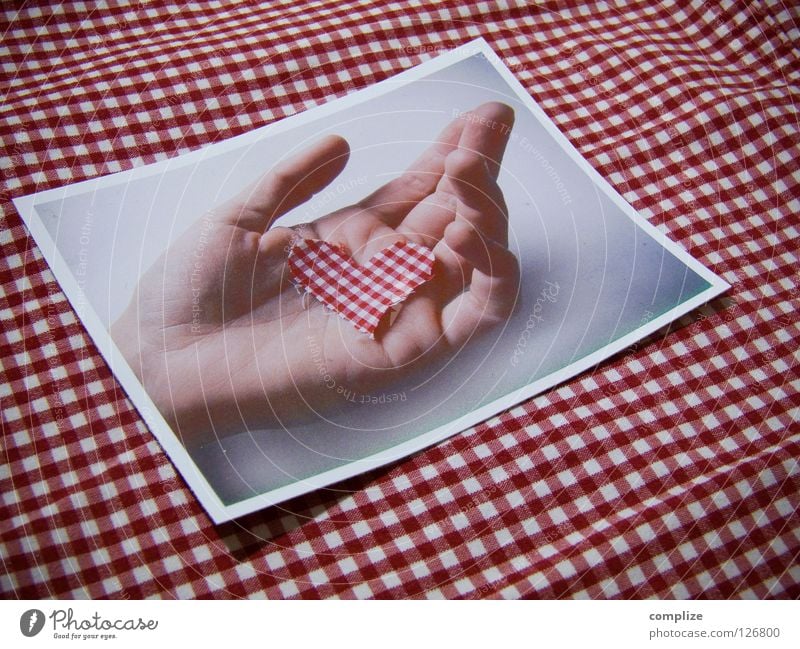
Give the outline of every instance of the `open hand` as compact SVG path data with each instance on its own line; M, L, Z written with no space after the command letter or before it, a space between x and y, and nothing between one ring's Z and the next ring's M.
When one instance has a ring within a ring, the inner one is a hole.
M519 286L518 263L508 248L508 218L502 192L496 181L513 120L513 110L504 104L488 103L453 120L432 144L404 173L359 202L294 229L274 225L280 217L329 185L347 164L350 149L343 138L326 135L309 148L277 165L248 190L205 215L174 243L142 277L129 307L111 329L116 343L165 418L186 443L197 443L249 428L288 426L333 406L341 397L341 389L366 395L397 381L426 371L434 360L453 354L479 334L507 319L514 307ZM436 259L433 279L417 289L401 306L392 323L386 316L372 339L294 288L287 266L288 251L297 236L339 244L360 264L396 241L406 240L431 248Z

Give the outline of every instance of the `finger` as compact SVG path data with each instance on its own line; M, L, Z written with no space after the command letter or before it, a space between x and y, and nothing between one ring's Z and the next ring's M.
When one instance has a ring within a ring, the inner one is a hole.
M405 237L392 228L378 221L371 230L363 245L352 251L352 255L356 262L361 265L365 264L375 255L384 249L398 243L406 241Z
M441 239L448 224L456 218L457 196L453 193L436 191L425 198L414 207L397 227L397 231L401 233L413 242L433 248Z
M436 260L435 275L439 288L438 293L440 297L440 310L454 298L468 288L472 278L473 267L448 244L443 233L441 242L437 243L433 250Z
M438 241L434 247L434 253L439 261L441 271L447 276L446 293L448 300L462 292L471 282L472 266L444 240L446 230L455 222L460 221L470 225L465 229L453 228L450 235L468 233L472 229L505 247L508 236L508 222L506 208L502 193L494 178L489 173L483 157L473 152L459 150L451 153L445 162L446 172L435 194L428 198L406 218L397 229L411 239L422 236L429 246L431 241ZM427 207L435 204L448 207L435 210ZM419 219L419 225L406 225L413 219ZM412 229L423 230L416 236Z
M266 295L273 295L291 282L286 262L291 246L296 234L290 228L280 227L275 227L260 235L251 232L253 239L253 245L257 246L257 253L253 270L252 284L255 290L254 299L259 299ZM242 279L233 277L233 281L241 283Z
M444 241L454 252L473 268L469 289L456 297L443 310L443 323L445 339L453 346L463 345L473 335L508 318L511 314L516 303L519 289L519 265L513 254L506 248L493 241L482 236L474 227L463 221L456 221L447 228Z
M470 222L484 235L505 246L508 236L508 221L503 193L488 169L484 158L479 154L464 150L452 151L445 161L445 173L435 192L407 215L397 230L411 236L417 235L435 242L441 240L446 227L458 216ZM440 209L430 209L432 205Z
M414 206L434 191L444 171L444 161L448 154L455 149L461 136L465 124L460 120L453 120L443 130L432 145L428 147L418 159L410 165L402 175L386 184L358 203L360 207L370 210L391 227L395 227Z
M345 168L349 155L349 146L344 138L334 135L327 135L306 149L278 163L259 180L222 206L219 210L222 218L232 224L259 232L267 230L277 218L306 201L329 184Z
M283 227L275 227L262 234L258 238L259 255L267 259L277 263L282 262L286 257L296 234L291 228Z
M489 171L493 178L497 179L505 150L514 122L514 110L506 104L498 102L487 102L473 110L459 116L459 120L464 122L462 134L458 144L459 149L477 153L485 158Z
M363 210L353 210L353 208L346 208L313 222L294 228L304 238L322 239L334 246L344 248L360 264L365 263L371 256L394 243L406 240L403 236L370 213Z
M437 288L438 280L435 276L432 281L416 289L413 295L399 306L399 312L389 327L386 317L375 337L380 341L393 367L401 367L427 356L439 343L444 342L441 336L441 318L443 302Z
M506 210L501 191L496 182L497 172L493 169L498 168L513 121L513 110L504 104L488 103L471 112L460 116L457 121L463 121L464 127L459 143L459 147L448 154L444 162L444 170L435 192L424 199L410 211L396 229L412 240L430 246L441 240L445 228L455 217L454 206L459 200L462 204L461 211L464 217L471 220L487 235L504 244L507 238Z

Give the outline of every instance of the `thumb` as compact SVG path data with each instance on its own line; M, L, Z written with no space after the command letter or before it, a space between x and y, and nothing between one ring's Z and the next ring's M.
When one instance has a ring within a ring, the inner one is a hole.
M259 179L221 207L221 218L226 222L254 231L265 232L277 218L310 199L315 194L332 182L343 170L349 157L349 145L341 136L329 135L320 139L309 147L292 156L281 161Z

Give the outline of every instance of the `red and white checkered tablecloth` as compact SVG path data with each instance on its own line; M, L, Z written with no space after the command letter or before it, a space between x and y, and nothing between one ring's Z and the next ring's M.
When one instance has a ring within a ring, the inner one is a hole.
M798 123L800 11L779 0L721 8L701 0L650 2L382 2L366 0L166 4L145 0L103 9L103 3L30 3L3 12L0 128L3 150L0 282L2 439L0 470L0 591L5 598L269 597L792 598L800 597L800 423L800 374L797 356L800 298L800 127ZM123 393L78 320L10 202L10 198L167 158L256 127L378 81L480 35L488 40L534 97L584 155L643 215L731 284L731 292L663 336L656 336L554 390L410 459L228 524L213 526Z

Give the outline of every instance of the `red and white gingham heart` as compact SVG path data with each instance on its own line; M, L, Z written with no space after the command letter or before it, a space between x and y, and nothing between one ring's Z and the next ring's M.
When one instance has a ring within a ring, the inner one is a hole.
M433 277L434 254L423 246L406 242L398 242L380 251L363 266L358 265L340 249L324 241L300 239L292 246L288 260L290 271L295 281L306 291L310 293L326 306L353 324L356 328L372 337L383 315L393 306L403 301L419 286Z

